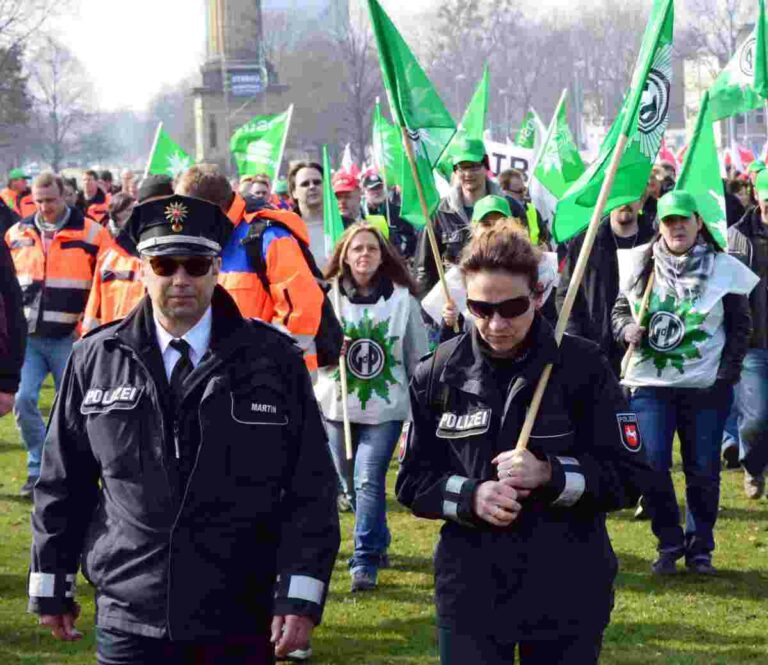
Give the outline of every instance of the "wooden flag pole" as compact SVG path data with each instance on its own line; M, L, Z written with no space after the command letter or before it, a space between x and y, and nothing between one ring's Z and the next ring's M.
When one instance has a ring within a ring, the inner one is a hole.
M655 279L655 272L652 270L649 276L639 311L638 320L641 323L647 312L649 305ZM629 363L636 349L636 345L632 342L629 346L622 360L620 377L623 379L629 366Z
M440 282L447 302L453 302L446 282L444 270L431 219L428 210L422 186L418 176L418 172L415 158L406 127L401 127L402 137L403 142L411 169L413 179L416 187L423 216L425 220L427 233L437 269ZM454 332L459 333L460 331L458 323L454 323Z
M152 161L157 145L163 125L162 120L158 124L153 141L144 173L143 178L146 178L149 174L149 170L151 166Z
M618 140L601 189L577 262L555 329L555 340L559 347L561 342L581 283L586 269L605 207L612 188L614 179L628 140L627 136L622 134ZM552 370L552 364L548 364L544 369L537 385L520 434L515 449L527 449L529 440Z
M341 396L346 459L353 460L353 452L351 430L348 411L348 392L347 375L346 356L342 354L339 358L339 368L341 388ZM334 304L336 311L337 318L341 319L340 288L339 277L336 277L334 288Z

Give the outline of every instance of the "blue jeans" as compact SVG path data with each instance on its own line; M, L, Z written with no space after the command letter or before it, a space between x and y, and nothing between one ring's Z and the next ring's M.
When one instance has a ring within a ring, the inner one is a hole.
M39 478L42 452L46 432L46 428L38 404L42 383L50 372L53 376L57 392L74 342L73 337L51 338L28 336L27 343L19 388L15 398L14 410L16 423L27 451L28 477Z
M735 445L740 451L741 449L738 426L739 406L735 399L725 424L721 448L722 452Z
M631 410L637 413L649 462L657 472L656 484L644 494L651 519L651 527L658 540L658 551L678 558L684 556L690 561L700 558L709 558L715 546L713 533L718 511L720 491L720 449L725 421L729 413L733 399L733 387L717 381L710 389L661 388L640 388L634 391L631 400ZM673 442L675 431L679 434L683 467L686 483L686 516L685 533L681 527L679 510L671 475Z
M736 399L740 413L739 422L739 432L742 444L740 461L747 472L753 476L761 476L768 465L768 349L750 349L744 359L741 380L736 389Z
M386 552L391 540L386 518L386 474L403 425L403 421L388 421L375 425L352 424L352 440L355 453L353 474L348 473L350 464L346 459L343 426L340 422L326 421L331 453L343 488L352 495L355 508L354 551L348 565L353 572L360 570L374 575L378 569L381 558ZM353 478L354 494L348 486L350 474Z

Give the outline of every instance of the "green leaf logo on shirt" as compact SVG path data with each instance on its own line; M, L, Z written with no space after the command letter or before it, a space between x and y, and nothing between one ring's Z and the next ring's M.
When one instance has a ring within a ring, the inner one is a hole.
M374 324L366 308L360 321L356 323L343 322L345 336L352 340L348 347L346 358L348 373L348 389L350 394L357 393L363 411L374 393L389 403L389 386L399 383L392 373L393 368L401 364L394 356L394 347L398 337L389 335L389 318ZM339 381L338 369L334 378Z
M662 301L657 294L653 292L648 313L643 322L647 330L640 352L640 362L652 361L659 377L668 365L685 374L685 361L701 358L698 346L710 338L710 334L700 328L708 315L694 312L692 300L686 299L679 301L671 293ZM639 303L635 303L635 310L639 310Z

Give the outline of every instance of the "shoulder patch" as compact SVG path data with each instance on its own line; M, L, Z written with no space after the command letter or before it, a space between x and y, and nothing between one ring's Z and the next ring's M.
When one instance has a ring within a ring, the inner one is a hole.
M441 415L436 432L436 437L444 439L455 439L471 437L482 434L488 431L491 421L491 408L477 409L465 414L457 414L450 412L446 412Z
M639 452L642 448L642 440L637 415L634 413L621 413L616 415L620 436L622 443L626 449L633 453Z
M407 421L403 426L400 436L399 443L398 461L401 465L403 463L406 457L408 449L409 441L409 435L411 426L411 422Z

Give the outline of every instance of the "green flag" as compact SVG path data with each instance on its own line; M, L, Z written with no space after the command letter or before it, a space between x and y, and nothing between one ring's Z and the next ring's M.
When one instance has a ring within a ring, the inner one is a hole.
M416 170L425 198L429 215L434 214L440 198L436 188L432 171L456 131L455 123L423 70L396 28L379 4L378 0L367 0L372 26L378 49L382 77L387 94L391 112L395 126L406 130L416 163ZM420 207L416 185L413 179L410 167L406 164L402 195L403 200L401 215L415 226L422 227L426 224Z
M156 134L155 139L145 172L145 177L150 174L161 175L167 175L173 178L185 171L194 163L191 157L176 143L170 137L162 127L162 123L159 123Z
M466 109L461 122L454 136L437 165L437 170L449 183L453 172L452 159L461 139L468 138L482 141L485 129L489 92L489 69L486 63L482 77Z
M752 32L739 47L729 62L709 89L711 114L714 121L760 108L764 105L768 92L768 54L766 40L766 21L764 0L759 0L759 11L758 20Z
M705 93L700 108L694 133L690 141L675 189L685 190L696 198L699 213L715 240L723 249L727 249L727 228L725 206L725 197L712 121L709 93Z
M344 232L344 228L336 197L331 184L331 166L327 146L328 145L324 145L322 150L323 168L323 227L325 248L325 252L328 257L332 255L335 247Z
M285 143L289 129L293 110L293 104L285 112L273 115L256 116L235 131L230 140L230 149L236 161L239 175L247 175L266 174L274 184L277 177L282 159Z
M638 200L646 189L648 178L668 122L672 73L672 50L674 17L673 0L654 0L651 16L645 32L634 71L631 85L618 116L602 143L597 159L565 193L557 206L553 229L556 242L561 243L581 232L588 226L616 146L622 135L628 139L620 161L605 209L606 213L615 208Z
M566 98L568 89L564 90L549 126L529 184L529 190L532 202L546 222L552 219L558 201L568 189L586 170L577 146L568 124Z
M543 141L544 127L542 122L535 110L531 109L525 115L522 123L514 142L517 146L533 150Z
M380 103L377 97L374 109L374 115L372 124L374 161L388 188L402 185L404 159L401 134L398 128L387 121L382 115Z

